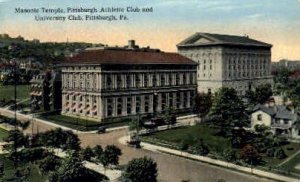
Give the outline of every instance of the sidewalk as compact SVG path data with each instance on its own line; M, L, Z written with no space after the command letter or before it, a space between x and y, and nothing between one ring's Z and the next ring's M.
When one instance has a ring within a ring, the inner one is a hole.
M110 181L114 181L120 178L122 172L120 170L116 170L107 168L106 169L100 164L96 164L92 162L86 161L83 162L83 163L85 167L92 170L97 172L101 174L105 174L109 179ZM66 157L66 153L60 149L54 149L54 151L55 155L62 158Z
M141 147L144 149L149 150L155 152L161 152L179 156L208 163L227 168L236 170L242 172L248 173L263 177L268 178L275 180L290 182L300 182L300 179L284 176L277 174L268 172L261 170L256 169L242 166L231 163L218 160L203 156L195 155L185 152L155 145L143 142L141 142ZM125 136L120 138L119 137L119 142L124 145L128 144L125 142L129 140L129 136Z

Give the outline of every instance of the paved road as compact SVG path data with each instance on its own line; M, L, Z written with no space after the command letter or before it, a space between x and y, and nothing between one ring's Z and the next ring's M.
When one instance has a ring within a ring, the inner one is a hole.
M120 131L116 131L104 134L79 134L83 147L89 146L93 147L97 144L100 144L104 146L108 144L114 144L118 146L122 149L123 154L120 159L120 164L125 164L133 158L147 156L153 158L157 162L159 171L159 181L166 182L164 181L173 182L180 182L183 180L189 180L192 182L214 182L220 179L224 179L229 182L263 182L272 181L254 176L241 173L214 166L203 163L182 158L162 153L158 153L145 150L141 149L136 149L121 145L118 141L119 138L127 134L126 130L122 130Z

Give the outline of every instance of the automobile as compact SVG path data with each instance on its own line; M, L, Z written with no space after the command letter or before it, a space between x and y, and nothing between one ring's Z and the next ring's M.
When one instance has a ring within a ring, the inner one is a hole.
M106 131L106 127L104 126L100 126L99 128L98 126L97 132L98 134L103 133L107 132Z

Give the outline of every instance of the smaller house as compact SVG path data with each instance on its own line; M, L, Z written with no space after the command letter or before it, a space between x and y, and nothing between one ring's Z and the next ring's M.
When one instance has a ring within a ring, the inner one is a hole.
M279 135L284 135L290 138L296 139L300 139L300 130L297 129L295 125L295 121L300 120L300 114L293 109L290 109L286 107L288 106L278 105L265 105L259 104L255 106L251 115L251 128L254 129L255 125L264 125L271 128L271 130L274 134Z

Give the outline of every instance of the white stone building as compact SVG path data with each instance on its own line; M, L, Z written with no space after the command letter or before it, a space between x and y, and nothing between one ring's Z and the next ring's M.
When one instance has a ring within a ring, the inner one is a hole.
M197 86L196 81L197 63L187 58L176 53L168 53L153 49L145 48L138 48L132 40L128 46L121 48L104 47L101 49L91 49L83 51L72 57L61 65L62 75L62 114L77 117L81 117L98 121L108 118L124 117L139 114L149 114L162 112L168 108L172 108L178 111L184 111L191 110L193 105L193 98L196 93Z
M247 36L239 36L203 33L196 33L179 43L177 46L179 53L197 62L198 64L197 79L199 92L214 92L221 87L227 87L234 88L239 95L243 95L247 90L252 89L261 84L272 83L271 70L271 49L272 45L251 39Z

